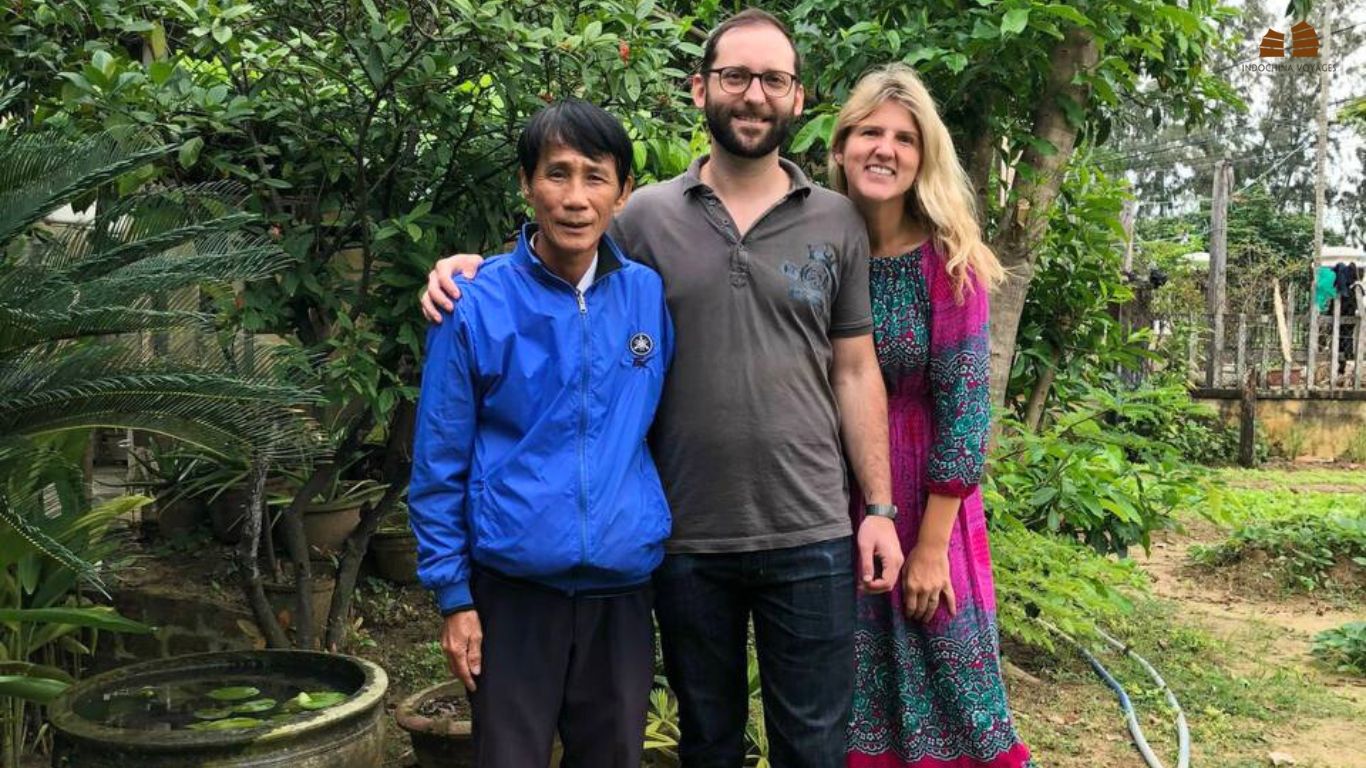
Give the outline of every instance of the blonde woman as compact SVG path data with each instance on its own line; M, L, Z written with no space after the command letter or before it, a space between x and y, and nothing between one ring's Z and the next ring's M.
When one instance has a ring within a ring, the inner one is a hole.
M982 241L967 180L948 133L925 86L911 68L897 64L871 72L860 80L837 119L829 162L831 185L854 201L868 228L873 257L870 269L876 350L887 387L894 504L901 510L895 523L906 560L892 597L860 594L856 630L857 675L847 763L849 768L973 766L1013 767L1030 765L1030 751L1019 741L1008 709L1000 669L993 583L980 486L989 435L988 291L1004 277L1000 264ZM851 508L855 526L862 520L862 508Z

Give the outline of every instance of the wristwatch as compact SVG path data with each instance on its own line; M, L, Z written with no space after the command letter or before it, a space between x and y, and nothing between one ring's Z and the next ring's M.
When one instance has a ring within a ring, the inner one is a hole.
M867 504L865 507L865 515L883 517L894 520L898 513L897 507L893 504Z

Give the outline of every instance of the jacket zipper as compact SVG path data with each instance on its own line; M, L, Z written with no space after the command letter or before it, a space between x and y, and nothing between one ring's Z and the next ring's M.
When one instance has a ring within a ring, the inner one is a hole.
M588 391L591 368L591 339L585 293L537 261L536 265L544 275L554 282L564 286L574 293L580 314L582 333L582 347L579 438L578 446L580 478L579 515L581 538L581 564L573 570L582 571L588 565L588 472L587 459ZM587 290L592 289L619 270L618 268L599 274ZM567 591L571 597L579 590L574 584Z
M586 445L588 422L588 391L591 356L591 349L586 300L582 291L575 288L575 293L580 313L582 333L581 384L581 401L579 447L580 483L581 566L588 565L588 471L586 455L587 451Z

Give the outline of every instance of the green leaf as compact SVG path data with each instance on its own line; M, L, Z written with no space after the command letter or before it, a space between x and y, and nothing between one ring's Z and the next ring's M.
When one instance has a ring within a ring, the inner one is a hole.
M945 66L951 73L958 74L968 65L968 58L964 54L958 53L954 53L943 57L942 60Z
M23 675L0 675L0 698L15 698L42 704L46 704L52 701L69 687L68 683L41 677L34 677Z
M173 62L162 60L150 62L147 68L149 78L154 85L160 86L165 84L174 74L176 70L176 66Z
M1052 3L1041 7L1044 12L1071 22L1079 26L1089 27L1093 26L1091 20L1079 11L1069 6L1056 3Z
M148 41L151 48L154 60L160 61L166 59L169 51L164 27L159 21L153 24L148 36Z
M78 626L134 634L149 634L153 631L151 627L124 617L114 612L112 608L100 607L86 608L34 608L24 609L0 608L0 622L28 624L53 624Z
M249 699L260 694L260 689L249 686L229 686L216 689L207 693L208 697L216 701L228 702Z
M107 77L112 76L116 65L114 58L108 51L102 49L94 52L92 59L92 65L101 73Z
M178 161L182 168L188 169L193 167L197 162L204 144L203 137L195 136L185 142L181 147L178 154Z
M266 725L265 721L250 717L234 717L232 718L222 719L192 724L188 726L188 730L213 732L220 731L244 730Z
M793 153L799 153L804 152L812 146L818 139L823 145L828 141L830 129L836 117L834 114L827 113L813 118L802 127L795 136L789 149Z
M214 40L220 44L226 44L233 38L233 32L231 27L219 24L215 24L212 28L212 36Z
M1030 12L1030 8L1016 8L1006 12L1002 21L1000 28L1003 37L1008 35L1019 34L1026 28Z
M349 698L345 693L326 691L328 692L301 692L290 702L302 710L311 711L321 710L335 706Z
M276 707L277 703L275 699L267 698L263 698L236 705L231 708L232 713L237 714L259 714L270 710Z
M253 10L253 6L247 2L242 4L233 6L223 11L220 15L220 19L227 20L231 20L249 13Z

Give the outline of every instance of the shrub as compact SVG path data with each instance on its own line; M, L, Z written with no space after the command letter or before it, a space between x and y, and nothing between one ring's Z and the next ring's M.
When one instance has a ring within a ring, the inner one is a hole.
M1366 621L1354 621L1341 626L1320 632L1314 639L1313 654L1333 666L1337 671L1366 676Z
M1366 510L1343 508L1340 496L1325 494L1245 494L1232 502L1245 508L1231 512L1241 520L1227 539L1215 545L1192 547L1191 556L1196 563L1212 567L1222 567L1263 557L1267 560L1268 574L1288 589L1308 592L1323 589L1346 592L1360 591L1360 570L1366 566ZM1267 503L1284 502L1287 507L1266 509ZM1246 508L1260 505L1261 519ZM1325 500L1315 504L1317 496ZM1295 498L1280 499L1282 495Z
M1054 637L1035 620L1042 620L1077 638L1094 638L1096 626L1115 626L1134 608L1124 590L1143 592L1147 582L1131 561L1116 561L1102 557L1079 545L1052 535L1030 531L1016 521L1006 520L998 523L991 534L998 620L1002 634L1028 645L1053 650Z
M1100 552L1124 555L1134 544L1149 545L1151 531L1171 526L1175 508L1196 506L1203 496L1204 471L1186 462L1172 445L1144 434L1142 429L1160 418L1159 412L1172 395L1164 389L1114 393L1094 390L1039 433L1030 433L1015 423L1008 423L986 485L991 513L1015 518L1032 530L1064 534L1090 546Z

